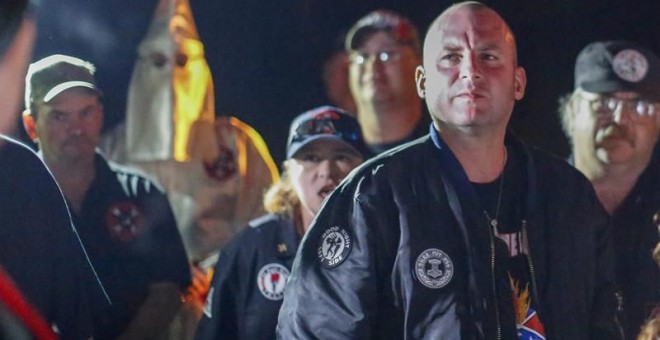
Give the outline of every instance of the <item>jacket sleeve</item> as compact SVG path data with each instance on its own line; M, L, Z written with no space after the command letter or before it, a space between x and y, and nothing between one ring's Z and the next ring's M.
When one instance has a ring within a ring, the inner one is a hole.
M368 338L372 336L373 323L378 303L377 252L378 245L372 228L377 225L381 227L386 214L374 215L372 205L356 192L360 190L348 190L350 183L335 190L324 205L303 240L297 254L285 292L283 304L280 310L277 329L278 339L337 339Z

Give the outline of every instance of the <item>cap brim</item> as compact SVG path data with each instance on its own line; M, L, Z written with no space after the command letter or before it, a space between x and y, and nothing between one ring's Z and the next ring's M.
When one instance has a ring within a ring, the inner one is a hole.
M354 150L358 154L366 159L366 155L355 147L355 146L336 135L328 134L318 134L320 135L311 136L307 138L303 141L296 143L292 143L292 144L287 151L287 159L292 158L300 151L306 146L314 142L321 140L329 140L336 141L340 142Z
M660 101L660 88L658 91L654 91L646 87L639 86L636 84L631 83L627 83L620 81L600 81L591 83L587 82L582 84L581 87L584 90L588 92L597 93L626 92L636 92L645 97L656 101Z
M61 93L69 89L79 87L87 88L92 90L98 92L98 91L95 85L91 83L82 81L68 81L70 82L65 82L57 85L47 92L43 98L43 102L46 103L50 102L54 98Z

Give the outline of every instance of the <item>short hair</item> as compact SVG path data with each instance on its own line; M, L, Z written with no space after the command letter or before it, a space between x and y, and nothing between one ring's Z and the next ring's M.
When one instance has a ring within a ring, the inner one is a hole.
M514 65L518 67L518 62L517 41L514 33L508 23L501 14L496 11L490 7L480 2L476 1L466 1L453 4L440 14L431 24L427 30L424 39L424 43L426 43L426 40L429 34L437 25L437 24L442 17L451 10L460 7L467 7L474 10L488 10L494 12L498 16L504 24L506 29L510 33L512 40L514 61Z

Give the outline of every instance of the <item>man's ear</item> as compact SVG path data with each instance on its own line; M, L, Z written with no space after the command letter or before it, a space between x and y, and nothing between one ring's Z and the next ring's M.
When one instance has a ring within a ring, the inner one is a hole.
M520 66L516 68L514 78L514 96L515 100L520 100L524 97L526 86L527 80L526 73L524 68Z
M37 142L38 140L38 135L36 130L35 123L36 123L34 117L29 110L25 110L24 112L23 110L22 117L23 125L29 137L33 142Z
M415 79L418 96L423 99L424 98L425 98L426 93L425 89L426 85L426 80L425 71L423 67L424 66L418 65L415 71Z

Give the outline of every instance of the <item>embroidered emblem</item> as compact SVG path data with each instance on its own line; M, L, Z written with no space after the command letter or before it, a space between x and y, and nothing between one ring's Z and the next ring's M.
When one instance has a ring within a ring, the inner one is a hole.
M257 284L259 289L263 296L270 300L282 300L286 283L286 282L290 274L289 270L281 264L274 263L270 263L261 268L257 277Z
M614 72L621 78L629 82L638 82L644 78L648 71L648 62L645 56L639 52L633 49L626 49L618 52L614 57L612 61L612 67Z
M119 202L109 207L106 213L106 226L112 238L124 242L131 242L144 228L144 218L142 212L136 204L131 202Z
M325 268L335 268L345 260L352 248L352 240L348 231L340 226L335 226L326 230L322 235L318 246L317 255L320 262Z
M204 168L208 176L218 181L223 182L235 175L237 171L237 164L236 159L233 152L228 147L220 145L219 148L219 153L218 157L214 160L210 162L204 162Z
M287 252L288 249L286 244L285 243L281 243L277 245L278 251L279 253L283 253Z
M453 263L447 254L438 249L432 248L424 251L418 257L415 264L415 272L418 280L425 286L432 289L437 289L446 286L451 280L454 273Z
M208 293L203 310L203 312L207 317L212 318L212 303L213 299L214 287L211 287Z

